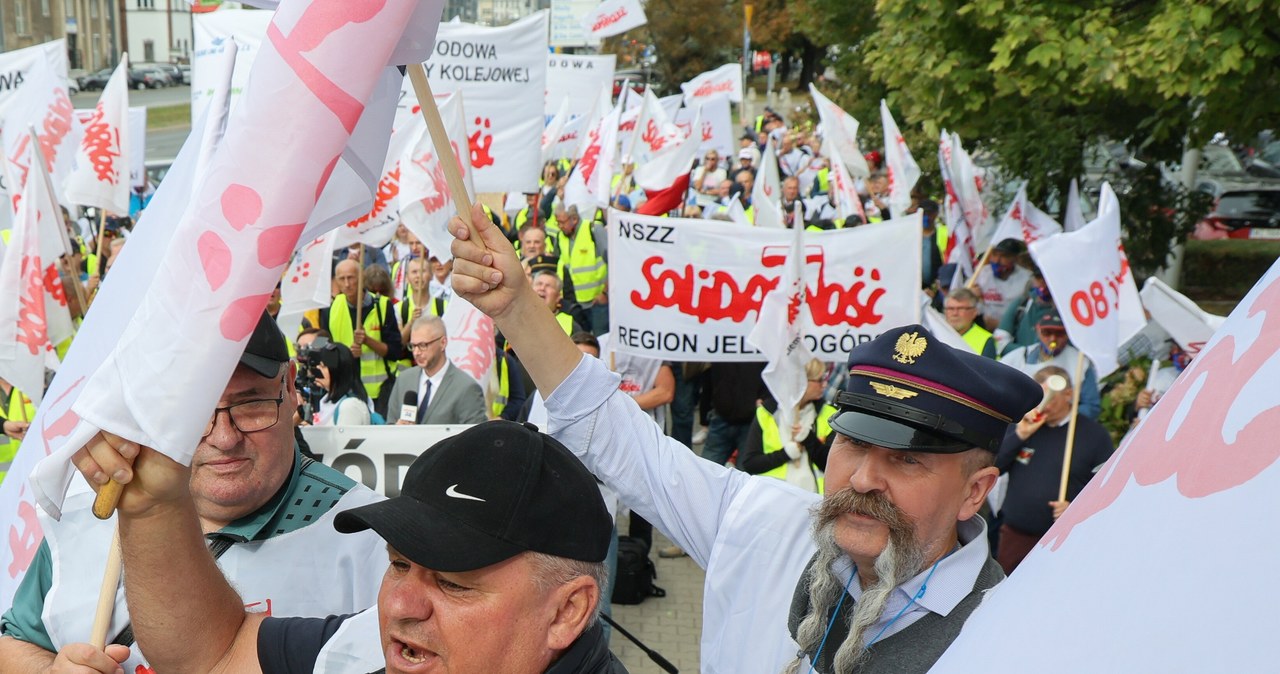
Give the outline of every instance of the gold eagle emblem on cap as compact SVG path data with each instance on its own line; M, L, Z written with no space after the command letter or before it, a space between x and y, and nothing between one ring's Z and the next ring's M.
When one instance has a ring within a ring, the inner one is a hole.
M907 390L893 385L876 382L868 382L876 393L888 397L900 400L911 398L917 396L918 392Z
M898 339L895 345L895 354L892 356L894 360L904 364L913 364L916 358L920 356L925 352L927 345L927 340L919 336L918 332L903 333Z

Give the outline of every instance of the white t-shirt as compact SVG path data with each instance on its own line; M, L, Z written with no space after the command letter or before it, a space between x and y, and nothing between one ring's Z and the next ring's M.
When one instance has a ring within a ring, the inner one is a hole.
M1014 269L1006 279L1000 279L994 275L990 266L986 265L978 272L977 279L975 284L982 296L983 302L983 317L992 317L998 322L1003 316L1008 306L1025 292L1032 275L1030 271L1022 267L1015 266Z

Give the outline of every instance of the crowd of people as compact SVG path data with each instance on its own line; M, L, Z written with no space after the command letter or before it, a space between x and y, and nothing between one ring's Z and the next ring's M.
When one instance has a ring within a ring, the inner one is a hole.
M48 527L35 562L0 622L0 659L6 672L341 671L571 672L624 672L596 615L607 610L616 551L618 505L630 510L630 535L651 547L655 526L674 543L661 556L687 556L707 570L701 659L713 671L925 671L944 651L986 591L1012 571L1114 449L1099 423L1099 387L1092 367L1076 382L1076 357L1047 287L1020 240L998 241L971 284L953 284L937 202L919 185L907 212L922 211L923 291L969 349L954 349L921 325L895 328L854 350L840 367L808 362L806 392L794 410L781 410L762 379L763 363L679 363L623 355L610 346L607 229L602 212L583 213L563 199L571 164L549 162L538 191L513 200L511 210L475 206L473 231L454 218L451 255L429 250L403 225L384 247L355 244L334 256L331 305L308 314L298 335L280 334L278 286L214 412L190 468L106 433L77 453L76 466L96 488L111 474L130 484L118 507L126 578L104 650L84 644L113 525L89 518L85 499L68 501L68 517ZM694 167L686 202L672 214L722 220L753 216L752 190L763 156L776 156L785 225L829 230L866 224L838 216L819 134L789 129L778 114L766 109L731 158L709 150ZM385 500L310 456L298 428L308 425L357 425L476 424L429 449L409 468L397 496ZM458 295L495 319L494 366L482 384L450 362L444 312ZM73 261L89 298L128 238L123 221L106 240L77 242L84 258ZM6 445L0 445L0 472L12 458L35 411L15 388L0 379ZM858 183L868 223L890 218L883 161L869 152L872 175ZM1078 389L1079 413L1066 494L1059 494L1067 428ZM627 211L645 198L623 174L612 207Z

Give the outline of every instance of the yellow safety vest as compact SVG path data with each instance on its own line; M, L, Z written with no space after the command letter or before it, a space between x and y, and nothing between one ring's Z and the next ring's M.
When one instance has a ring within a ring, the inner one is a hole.
M506 360L501 354L495 354L495 365L498 375L498 391L491 405L491 418L496 419L500 418L508 403L510 391L510 368L507 367Z
M36 411L31 401L17 387L12 387L9 396L8 402L2 410L4 421L10 420L19 421L25 420L29 422L34 418ZM5 435L0 435L0 467L0 483L3 481L21 445L21 441L15 440Z
M822 168L817 173L817 181L820 188L820 193L825 194L829 192L830 185L829 181L830 177L830 168Z
M947 250L948 238L948 230L945 224L939 222L935 224L936 239L939 250L945 262L945 258Z
M390 374L394 374L398 369L398 365L379 356L370 348L363 348L360 360L360 376L370 400L377 398L383 384ZM331 305L328 324L328 330L334 342L350 346L354 340L354 329L352 324L350 311L344 294L338 294ZM363 327L367 337L382 341L383 318L388 312L388 297L376 296L375 311L367 312L363 318Z
M582 223L572 239L561 233L559 237L560 261L560 275L563 279L566 263L572 280L577 303L590 304L603 292L607 274L607 265L597 253L595 244L589 224Z
M975 322L968 331L963 334L962 338L974 352L980 355L982 354L988 341L992 338L992 333L979 325Z
M564 312L558 312L556 315L556 319L566 334L572 336L574 328L574 325L572 316Z
M762 434L762 446L764 454L783 451L780 435L773 415L763 406L758 406L756 410L756 419L761 428ZM818 440L824 442L831 432L830 419L837 410L834 406L824 404L817 417L815 430ZM785 480L791 461L762 474L769 477ZM809 469L813 471L817 485L818 494L824 493L824 474L810 463Z

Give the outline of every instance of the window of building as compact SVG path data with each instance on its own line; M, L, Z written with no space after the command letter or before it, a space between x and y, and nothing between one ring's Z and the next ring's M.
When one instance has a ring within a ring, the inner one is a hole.
M47 18L51 16L50 0L41 0L41 9L42 17Z
M146 38L143 42L144 62L155 62L155 50L154 41Z
M92 0L89 2L90 10L90 18L97 19L99 15L98 1Z

